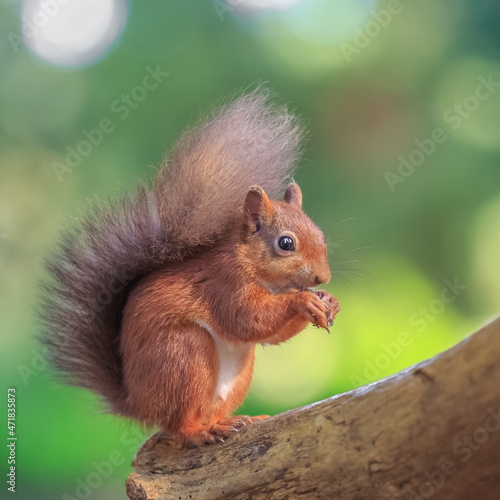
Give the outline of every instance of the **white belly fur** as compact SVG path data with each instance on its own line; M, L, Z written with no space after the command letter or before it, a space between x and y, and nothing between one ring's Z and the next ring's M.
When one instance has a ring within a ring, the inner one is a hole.
M219 371L216 392L216 396L225 401L233 389L236 379L240 373L247 355L251 347L251 344L245 343L238 344L229 342L218 335L207 323L197 320L196 323L207 331L211 336L215 343L219 364Z

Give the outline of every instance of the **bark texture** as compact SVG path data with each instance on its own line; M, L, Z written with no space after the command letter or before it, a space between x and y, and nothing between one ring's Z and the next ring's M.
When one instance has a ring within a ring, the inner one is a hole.
M451 349L383 380L302 408L295 409L247 427L223 443L192 449L179 449L162 433L155 434L140 449L133 463L135 470L127 480L127 494L133 500L196 499L367 499L433 499L446 500L500 499L500 317Z

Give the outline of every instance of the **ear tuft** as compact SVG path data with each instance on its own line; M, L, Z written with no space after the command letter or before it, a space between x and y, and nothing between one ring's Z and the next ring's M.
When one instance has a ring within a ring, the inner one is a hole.
M295 183L291 183L288 187L284 195L284 201L295 206L300 209L302 209L302 193L300 187Z
M259 228L261 223L262 219L273 214L274 210L271 202L262 187L258 186L252 186L249 190L246 197L244 205L244 211L247 218Z

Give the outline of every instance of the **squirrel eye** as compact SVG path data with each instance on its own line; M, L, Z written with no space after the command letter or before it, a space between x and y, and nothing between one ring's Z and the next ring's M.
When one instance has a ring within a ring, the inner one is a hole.
M288 251L293 251L294 249L294 243L293 239L289 236L281 236L278 241L278 245L281 250Z

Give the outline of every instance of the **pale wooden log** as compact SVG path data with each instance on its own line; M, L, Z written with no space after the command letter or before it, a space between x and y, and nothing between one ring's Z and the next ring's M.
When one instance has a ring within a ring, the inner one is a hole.
M127 493L132 500L196 499L315 499L426 499L453 500L500 499L500 317L453 348L383 380L302 408L295 409L249 426L223 443L182 450L174 446L160 432L149 439L139 451L133 463L135 470L127 479Z

